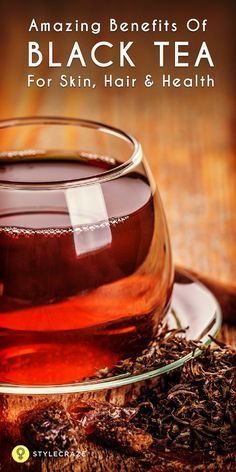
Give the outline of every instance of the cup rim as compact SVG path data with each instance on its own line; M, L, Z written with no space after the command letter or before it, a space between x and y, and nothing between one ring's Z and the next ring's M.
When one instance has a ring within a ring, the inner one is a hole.
M83 185L91 185L106 182L117 178L128 173L141 163L143 155L141 144L139 142L135 137L115 127L96 121L71 117L44 115L36 116L19 117L0 120L0 129L10 128L18 126L37 125L58 125L75 126L93 129L108 134L115 136L131 144L132 148L131 155L125 162L118 165L114 169L107 170L96 176L88 176L90 177L68 180L67 182L63 181L49 182L45 183L41 182L8 182L0 180L0 188L10 189L27 190L37 189L38 190L51 190L71 188Z

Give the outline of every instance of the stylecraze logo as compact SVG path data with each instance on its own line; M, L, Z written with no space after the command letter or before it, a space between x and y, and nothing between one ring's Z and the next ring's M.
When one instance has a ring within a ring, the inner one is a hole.
M55 451L47 450L48 451L35 450L30 453L29 449L24 445L18 445L13 448L11 455L14 461L18 463L23 463L25 462L31 457L35 459L58 458L75 457L73 458L78 459L86 456L86 451L82 450L78 451L74 451L62 450L64 451L56 450Z
M11 454L14 461L18 463L22 463L26 462L29 458L30 456L30 452L28 448L26 446L22 445L18 445L14 447Z

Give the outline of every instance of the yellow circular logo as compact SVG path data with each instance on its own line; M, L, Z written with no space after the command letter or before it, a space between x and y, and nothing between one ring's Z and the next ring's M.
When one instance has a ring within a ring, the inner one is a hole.
M22 445L18 445L14 447L11 454L13 459L18 463L23 463L27 461L29 459L30 453L29 449L26 446Z

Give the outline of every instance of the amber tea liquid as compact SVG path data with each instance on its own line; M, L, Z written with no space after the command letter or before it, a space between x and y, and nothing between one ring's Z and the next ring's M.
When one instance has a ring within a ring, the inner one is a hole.
M38 160L29 156L24 160L0 161L0 180L8 182L45 183L45 190L21 190L14 197L10 191L3 194L1 198L0 237L0 381L19 384L60 384L72 382L91 376L99 369L112 366L121 359L139 352L152 337L159 321L168 306L172 286L167 276L163 275L164 267L170 263L168 251L164 243L164 236L158 233L158 223L155 219L154 204L154 193L144 175L136 172L106 182L63 188L66 182L98 175L112 169L118 164L107 158L77 156L76 160L68 157ZM59 189L46 191L46 182L58 182ZM157 237L157 254L150 258L150 249Z

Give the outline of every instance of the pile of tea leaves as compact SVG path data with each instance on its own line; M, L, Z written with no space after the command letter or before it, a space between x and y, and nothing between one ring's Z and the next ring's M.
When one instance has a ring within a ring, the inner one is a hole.
M129 374L134 375L138 375L148 371L157 369L176 361L190 354L194 355L200 349L206 349L199 341L189 340L186 339L186 330L181 328L179 329L168 329L167 325L160 324L158 331L154 339L149 344L147 348L136 358L128 358L120 361L111 369L106 368L98 371L94 377L84 380L89 380L93 379L96 380Z
M138 415L134 419L134 424L138 424L143 430L151 434L154 439L155 450L175 451L181 455L185 451L193 454L198 452L198 459L206 463L215 461L218 455L232 454L232 461L236 448L236 351L218 342L214 347L203 348L202 354L198 357L187 362L183 367L161 377L159 382L151 389L143 388L141 394L132 406L139 406ZM179 339L175 337L175 343L182 343Z
M141 373L148 368L152 369L178 359L185 354L194 353L197 347L203 351L197 358L193 357L181 367L145 383L135 400L123 406L115 406L110 403L91 400L74 402L67 411L61 404L56 402L49 404L25 417L22 423L22 434L28 444L35 448L61 450L66 443L66 449L74 449L85 439L105 448L117 451L124 456L133 457L138 460L139 467L126 470L175 471L224 471L236 469L235 449L236 445L236 384L235 379L236 351L215 339L210 347L201 346L198 342L186 340L181 331L163 328L153 343L136 359L127 359L121 362L110 371L108 369L98 372L97 379L124 373Z

